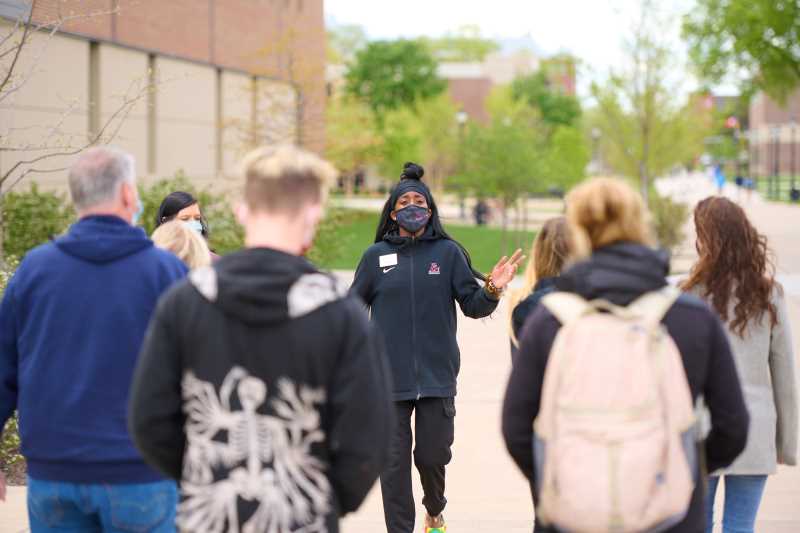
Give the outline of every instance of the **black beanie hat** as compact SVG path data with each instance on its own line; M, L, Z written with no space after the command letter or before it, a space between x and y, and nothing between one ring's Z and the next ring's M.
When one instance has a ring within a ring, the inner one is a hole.
M432 196L426 184L420 180L424 175L424 168L421 166L412 162L406 162L404 166L399 182L394 188L392 194L392 199L391 204L394 205L399 197L410 191L416 192L424 196L429 206L432 204Z

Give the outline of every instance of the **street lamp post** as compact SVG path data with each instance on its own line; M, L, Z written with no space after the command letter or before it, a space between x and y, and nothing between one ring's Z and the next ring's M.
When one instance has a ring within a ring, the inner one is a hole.
M779 182L780 160L780 150L779 137L780 131L778 127L772 127L772 169L768 194L771 199L776 199L779 195Z
M463 175L465 168L464 139L464 130L468 119L468 115L465 111L461 110L457 112L455 117L458 127L459 157L459 174ZM466 220L466 210L464 186L462 182L458 187L459 191L459 198L460 216L461 220Z
M592 147L592 166L595 173L601 173L599 158L599 141L601 134L600 128L595 127L591 129Z
M790 124L791 132L790 155L790 170L791 174L790 181L790 193L794 201L795 192L796 158L795 152L796 144L796 122L793 117Z

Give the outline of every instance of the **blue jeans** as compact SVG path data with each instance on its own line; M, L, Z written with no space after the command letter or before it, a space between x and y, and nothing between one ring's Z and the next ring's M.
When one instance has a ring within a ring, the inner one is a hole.
M723 533L753 533L756 517L767 479L767 475L724 475L724 481L725 485L723 527ZM720 477L711 475L708 479L708 493L706 501L707 522L706 533L711 533L713 528L713 505Z
M31 532L88 533L175 533L175 517L178 498L176 484L170 480L151 483L110 485L104 484L79 484L29 479L27 498Z

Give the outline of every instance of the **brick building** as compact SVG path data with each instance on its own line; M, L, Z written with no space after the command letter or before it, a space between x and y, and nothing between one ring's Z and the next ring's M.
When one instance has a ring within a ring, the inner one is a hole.
M210 182L229 172L247 145L292 140L320 152L324 148L325 66L325 36L322 0L38 0L31 15L30 0L0 0L0 37L13 30L16 20L31 17L34 24L63 20L58 33L49 38L45 32L37 33L23 52L15 72L32 73L26 85L10 98L0 102L0 140L15 136L15 143L35 144L43 128L60 122L66 136L88 138L105 124L127 91L148 81L158 88L133 108L113 142L135 154L140 175L149 179L170 176L180 169L193 179ZM0 152L0 172L14 164L22 156ZM63 182L63 174L36 176L40 182ZM50 168L64 166L65 161L50 161Z
M487 106L487 100L494 86L511 84L515 78L528 75L544 69L551 87L563 94L575 96L576 75L574 59L568 56L557 56L541 60L531 51L523 49L512 52L496 52L488 55L483 62L461 63L441 63L438 72L439 76L448 82L448 93L452 99L472 119L482 122L488 121L489 117Z
M750 151L749 158L751 174L756 177L800 175L800 88L789 95L785 103L781 104L762 93L757 94L752 100L749 111L749 130L748 134Z

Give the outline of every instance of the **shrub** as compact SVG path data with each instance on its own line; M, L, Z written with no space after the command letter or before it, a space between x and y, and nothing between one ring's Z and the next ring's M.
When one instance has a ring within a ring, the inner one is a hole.
M684 228L688 215L688 209L686 205L681 203L676 202L667 197L661 196L655 192L651 192L649 206L652 216L652 220L656 237L660 245L672 251L685 240Z
M206 189L198 189L183 172L178 172L174 177L159 181L148 187L140 187L140 195L144 208L140 224L149 235L155 228L157 211L162 201L169 193L179 190L191 193L198 201L209 226L210 234L210 246L216 253L224 254L243 248L244 236L243 228L236 221L228 195L214 193ZM327 209L326 215L320 225L312 248L308 255L309 259L317 265L328 265L333 263L343 254L339 231L346 217L344 209Z
M144 209L140 224L149 236L154 231L158 209L166 196L175 191L187 191L197 199L209 227L210 241L210 247L217 253L222 254L231 252L241 248L243 244L243 231L241 227L236 221L227 196L222 194L213 193L207 189L200 189L190 181L183 172L179 171L173 177L159 181L148 187L140 186L140 196Z
M0 469L7 478L11 484L24 482L25 463L23 458L20 453L20 441L17 422L17 418L16 413L7 423L4 430L0 436ZM0 269L0 297L1 297L16 266L16 261L9 257L6 262L6 269Z
M3 249L5 256L23 257L29 250L63 233L75 219L75 214L72 208L63 195L52 192L41 192L34 182L28 191L11 191L5 194L2 205L3 211Z

